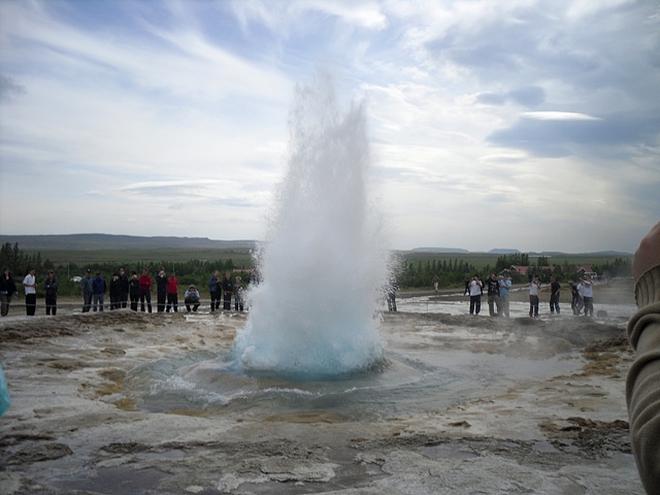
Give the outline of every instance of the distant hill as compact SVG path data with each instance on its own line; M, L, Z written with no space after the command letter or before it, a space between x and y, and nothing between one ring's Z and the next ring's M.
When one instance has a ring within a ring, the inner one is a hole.
M253 249L256 245L256 241L250 240L235 240L229 241L190 237L167 237L163 236L149 237L122 235L98 234L72 234L68 235L0 235L0 244L9 243L13 245L17 242L20 249L28 251L47 251L64 250L87 251L110 250L148 250L181 249L199 250L206 249Z
M422 247L418 248L411 249L412 252L441 253L468 253L469 251L465 249L457 248L435 247Z
M494 254L516 254L520 253L520 251L516 249L497 248L489 251L489 253Z

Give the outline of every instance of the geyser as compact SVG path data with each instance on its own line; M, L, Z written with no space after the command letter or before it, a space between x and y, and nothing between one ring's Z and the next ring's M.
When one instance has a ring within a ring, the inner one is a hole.
M234 347L228 356L236 372L265 373L301 380L328 379L371 367L382 359L383 345L378 330L378 299L388 278L388 247L384 237L380 216L368 198L368 176L371 158L367 134L364 102L352 103L344 111L339 107L331 76L318 72L310 85L296 88L294 102L289 121L290 136L285 179L278 185L266 240L255 257L263 281L249 291L250 313L244 329L237 334Z

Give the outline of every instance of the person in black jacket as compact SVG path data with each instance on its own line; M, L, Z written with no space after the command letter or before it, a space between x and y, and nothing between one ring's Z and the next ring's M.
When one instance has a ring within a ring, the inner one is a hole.
M0 279L0 292L1 312L1 316L6 316L8 313L10 303L13 295L17 295L17 289L8 267L4 267Z
M166 307L167 293L167 287L168 279L165 272L164 268L161 266L158 273L156 277L157 293L157 312L164 312Z
M141 291L140 282L136 271L133 271L129 284L130 306L130 310L137 311L138 309L138 303L140 299Z
M234 291L234 283L231 277L230 271L225 273L225 278L222 282L222 287L224 295L223 306L223 310L231 310L231 301L232 295Z
M501 313L500 302L499 298L500 296L499 282L495 273L492 273L490 277L486 280L487 292L489 311L490 316L497 316Z
M121 305L121 294L122 289L120 276L118 272L114 272L112 276L110 283L109 291L110 297L110 310L120 309Z
M128 304L129 294L130 287L128 278L123 267L119 267L119 278L121 290L120 296L121 308L127 308Z
M47 278L46 277L44 288L45 288L45 292L46 314L55 316L57 311L57 299L58 283L53 270L49 270Z

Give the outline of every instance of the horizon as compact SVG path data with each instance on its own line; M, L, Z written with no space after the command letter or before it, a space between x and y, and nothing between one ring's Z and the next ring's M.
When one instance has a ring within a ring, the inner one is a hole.
M660 70L656 62L660 36L660 16L653 2L567 0L560 2L494 0L490 2L374 0L365 1L207 2L202 0L137 2L6 0L0 3L0 232L18 235L51 235L100 230L116 235L130 235L257 239L265 237L278 186L285 175L289 145L287 124L296 86L305 85L319 69L332 73L340 105L365 104L370 148L369 203L380 212L393 249L410 250L417 246L464 246L468 251L483 252L482 245L513 245L522 252L568 248L574 252L633 251L660 216Z
M487 250L482 250L476 251L458 247L432 246L418 246L408 249L403 249L392 247L390 251L414 252L433 254L436 250L438 254L498 254L502 255L513 254L528 254L530 253L542 255L561 254L584 255L595 254L617 254L633 256L634 252L621 251L614 249L604 249L597 251L540 250L533 250L525 251L515 248L510 248L494 247ZM0 234L0 238L39 237L96 236L132 237L138 239L149 239L168 238L186 240L200 240L213 242L232 243L262 243L266 241L255 239L213 239L208 237L194 236L181 236L165 235L143 236L127 234L111 234L96 232L88 233L58 234ZM3 239L2 243L9 242L14 245L14 243ZM23 249L18 241L19 249Z

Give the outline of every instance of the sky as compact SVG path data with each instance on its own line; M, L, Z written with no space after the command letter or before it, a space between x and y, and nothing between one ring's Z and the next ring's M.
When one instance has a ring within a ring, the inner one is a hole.
M642 236L660 219L660 4L655 0L432 0L202 0L196 1L0 0L0 233L7 235L93 233L262 240L277 184L285 175L289 116L296 86L309 83L320 66L332 72L341 101L365 101L372 160L369 191L390 227L392 248L449 247L481 252L501 247L529 251L592 252L608 250L634 252Z

